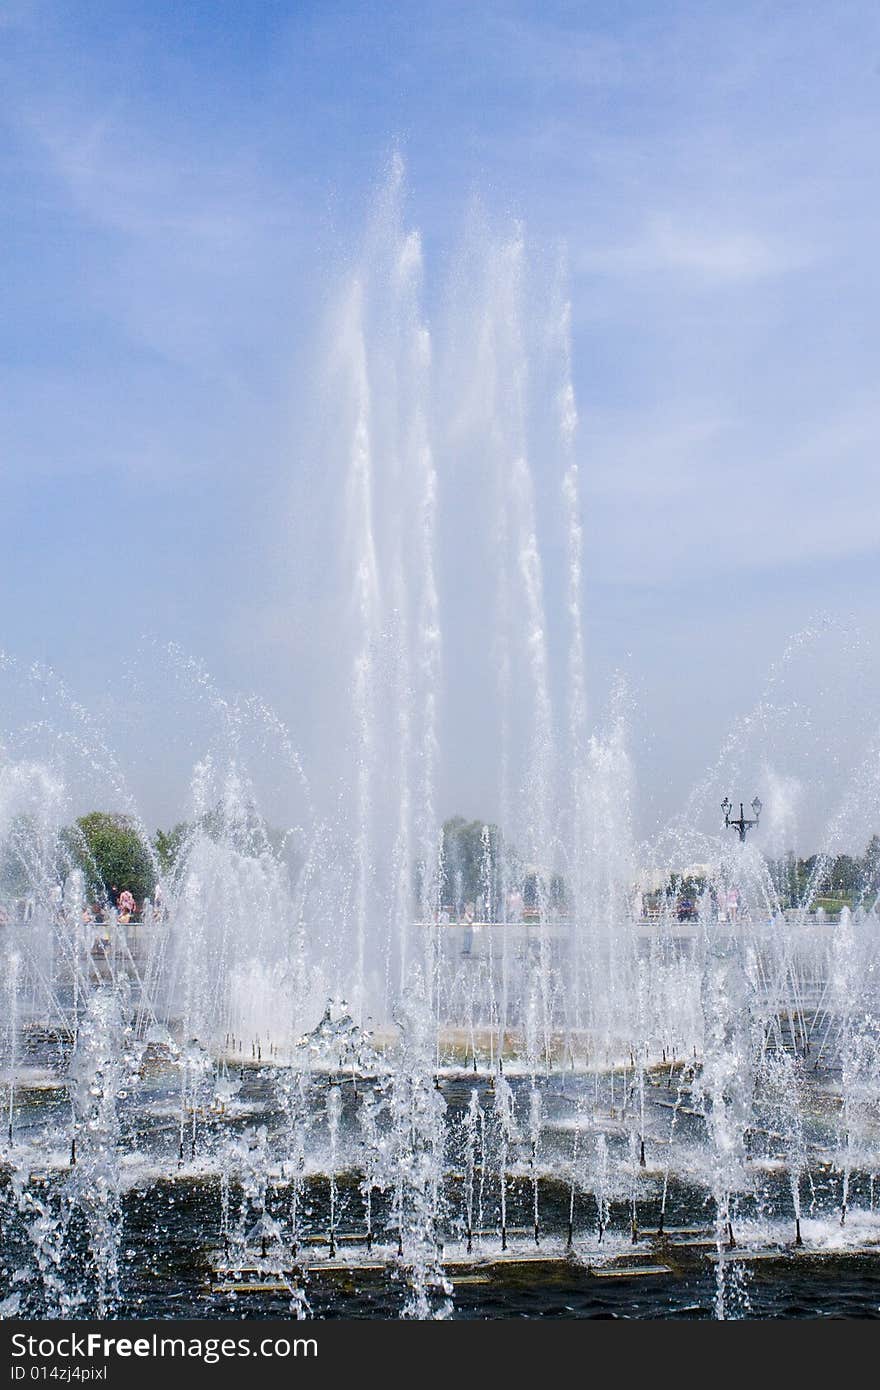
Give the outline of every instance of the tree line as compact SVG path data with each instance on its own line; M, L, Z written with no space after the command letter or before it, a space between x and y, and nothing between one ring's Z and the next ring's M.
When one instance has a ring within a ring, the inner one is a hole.
M852 907L862 903L872 904L880 894L880 835L873 834L862 855L841 854L836 856L821 854L799 857L790 851L780 858L767 860L767 869L782 908L801 906L810 898L818 905L825 903L838 907L847 904ZM659 905L662 899L698 901L707 887L706 879L700 875L673 872L662 889L645 897Z
M784 906L794 906L803 902L811 894L818 899L848 900L851 906L867 900L874 901L880 892L880 835L872 834L862 855L841 854L836 856L817 854L802 858L791 852L779 859L768 861L771 878Z
M9 899L28 897L34 885L48 879L62 885L73 870L81 872L84 892L90 902L105 904L127 888L140 907L146 899L154 899L159 880L171 880L181 861L183 851L197 830L215 839L227 839L244 853L257 854L268 852L286 861L293 874L299 869L298 856L284 833L267 825L249 808L232 818L219 806L193 822L180 821L169 829L158 829L152 837L146 836L134 816L93 810L59 831L46 833L32 816L16 817L0 847L0 896Z
M92 811L58 833L55 843L43 852L55 858L55 878L61 882L74 867L82 872L85 891L90 900L106 902L115 890L128 889L139 904L154 896L159 878L171 879L194 829L201 829L216 839L229 832L228 820L220 807L192 823L181 821L145 840L136 819L124 814ZM499 921L506 913L505 895L514 886L522 893L524 906L536 906L539 894L557 907L565 906L566 886L560 874L541 884L497 825L456 815L442 823L439 890L440 903L458 914L468 905ZM793 852L766 862L782 907L801 905L811 893L815 900L872 901L880 894L880 835L873 834L862 854L796 856ZM21 817L13 823L0 849L0 893L12 899L27 894L36 875L34 858L40 838L39 828L31 818ZM284 834L266 825L255 813L239 819L234 829L238 847L249 853L270 852L285 858L294 873L299 863ZM707 886L701 878L673 873L659 896L698 899ZM416 898L420 887L420 870L414 870Z

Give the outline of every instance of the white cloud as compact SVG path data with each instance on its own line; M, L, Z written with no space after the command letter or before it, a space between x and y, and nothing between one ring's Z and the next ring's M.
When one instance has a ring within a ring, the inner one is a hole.
M700 230L669 214L657 214L649 219L643 231L633 239L616 244L582 249L576 258L577 268L583 272L620 276L669 274L684 275L710 285L758 280L799 270L810 264L814 257L803 248L777 244L770 238L743 228L716 228Z
M854 398L817 423L798 421L784 442L762 439L760 422L742 425L732 413L709 415L704 405L679 403L674 412L631 418L618 429L609 420L583 440L591 462L585 472L588 512L603 543L595 551L602 577L617 583L679 583L707 571L754 572L823 563L880 550L876 508L865 503L875 494L880 467L880 408L873 401Z
M630 416L588 415L582 428L583 448L589 459L589 465L585 472L586 486L591 497L606 503L649 505L677 502L705 484L705 463L723 447L725 433L731 426L731 420L697 401L683 408L663 411L636 422Z
M252 253L254 239L287 227L296 205L289 182L283 189L254 174L249 158L225 147L222 155L196 141L171 149L125 118L125 103L118 98L87 110L23 104L16 121L47 161L49 171L60 180L76 209L97 225L136 241L154 241L184 256L222 258L235 263Z

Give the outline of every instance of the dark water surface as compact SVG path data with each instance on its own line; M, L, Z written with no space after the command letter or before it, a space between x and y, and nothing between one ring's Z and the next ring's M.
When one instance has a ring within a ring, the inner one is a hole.
M595 1195L579 1189L571 1208L571 1129L566 1127L585 1082L558 1076L544 1082L539 1246L531 1239L534 1195L525 1145L506 1187L507 1221L520 1262L498 1260L500 1196L496 1156L489 1151L479 1190L482 1221L489 1233L471 1262L464 1262L463 1116L474 1088L487 1115L491 1115L490 1081L470 1076L443 1080L453 1150L443 1189L445 1267L453 1285L454 1318L712 1318L717 1293L712 1203L700 1178L706 1122L689 1104L674 1111L679 1170L657 1166L670 1160L670 1117L685 1093L666 1073L651 1080L645 1119L649 1167L638 1181L637 1212L616 1188L601 1258L595 1244L599 1212ZM289 1239L290 1185L262 1172L284 1152L285 1134L275 1096L281 1074L256 1067L241 1069L238 1111L219 1118L205 1108L190 1152L184 1153L172 1077L144 1075L138 1095L123 1102L114 1176L131 1159L119 1208L109 1202L108 1248L118 1249L118 1294L111 1289L108 1311L118 1317L243 1319L290 1316L295 1299L270 1258L262 1260L255 1223L261 1211ZM18 1295L14 1316L45 1318L61 1305L66 1316L94 1316L96 1283L88 1227L90 1186L101 1174L102 1159L39 1176L40 1158L70 1144L70 1095L61 1087L16 1094L16 1139L25 1142L34 1173L23 1191L8 1172L0 1183L0 1299ZM755 1191L737 1196L734 1224L742 1223L741 1257L726 1258L727 1308L732 1315L763 1318L880 1317L880 1262L873 1163L848 1175L850 1212L868 1214L869 1249L829 1253L794 1252L790 1182L783 1168L756 1169ZM372 1225L389 1258L379 1269L356 1268L364 1259L364 1199L358 1176L356 1086L340 1082L345 1150L335 1184L335 1226L341 1246L330 1261L326 1235L331 1226L329 1168L304 1179L297 1227L308 1253L304 1292L312 1315L324 1318L398 1318L408 1293L394 1264L395 1220L388 1191L373 1193ZM804 1209L837 1230L842 1193L839 1164L814 1162L801 1181ZM829 1080L825 1069L809 1114L810 1138L817 1152L835 1153L836 1110L820 1088ZM249 1178L229 1173L225 1240L220 1168L243 1164L248 1142L261 1132L268 1147ZM748 1259L748 1225L775 1230L778 1245ZM628 1136L621 1125L608 1124L608 1151L619 1164L628 1158ZM773 1139L757 1131L750 1138L754 1158L774 1158ZM326 1108L326 1081L315 1080L309 1112L321 1118ZM570 1213L579 1260L563 1254ZM520 1110L527 1115L526 1083L513 1079ZM662 1191L666 1239L659 1239ZM103 1209L99 1201L90 1215L100 1225Z
M633 1261L670 1260L675 1266L670 1273L601 1277L574 1260L549 1259L543 1264L533 1256L523 1265L476 1263L458 1281L453 1273L453 1316L464 1318L713 1318L716 1287L715 1267L705 1250L677 1250L659 1241L642 1240L634 1252ZM204 1317L238 1319L290 1316L291 1300L287 1291L264 1292L216 1293L216 1258L220 1235L216 1194L207 1188L189 1192L184 1203L171 1184L148 1189L126 1204L119 1317ZM777 1318L880 1317L880 1256L867 1253L828 1256L784 1255L735 1264L744 1294L740 1310L745 1317ZM311 1273L305 1289L312 1314L318 1317L397 1318L406 1293L401 1281L389 1270L365 1272L341 1267L336 1272Z

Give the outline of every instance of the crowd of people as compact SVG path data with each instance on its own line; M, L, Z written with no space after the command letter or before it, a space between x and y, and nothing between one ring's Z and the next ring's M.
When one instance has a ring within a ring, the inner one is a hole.
M116 920L124 924L142 919L145 910L149 910L150 902L146 897L139 906L130 890L126 888L121 890L114 884L108 889L106 902L96 901L83 907L81 917L84 924L105 922L111 919L111 914L115 914Z
M114 923L124 925L143 922L164 915L161 889L157 888L153 901L146 897L138 902L129 888L112 884L107 887L105 895L84 903L80 911L80 921L83 927L103 928L95 940L106 938L106 928ZM29 922L38 914L38 905L34 896L27 896L4 902L0 901L0 929L14 921ZM50 891L50 915L59 926L69 922L70 915L61 886L56 884Z

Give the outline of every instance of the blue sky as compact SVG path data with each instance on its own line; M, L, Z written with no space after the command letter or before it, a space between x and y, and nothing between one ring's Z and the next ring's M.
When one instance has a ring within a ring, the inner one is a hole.
M88 704L109 700L122 654L153 633L199 655L224 687L257 689L276 706L308 750L307 704L294 688L284 614L297 608L282 554L296 543L296 521L285 514L311 355L327 284L354 252L367 206L395 148L407 161L410 218L425 242L427 317L442 309L444 268L474 195L496 220L522 218L530 244L567 247L583 472L591 693L597 709L617 668L632 681L647 805L684 795L793 633L824 611L829 631L878 639L880 281L876 272L880 161L880 11L870 3L389 3L5 3L0 6L0 555L0 645L22 660L53 663ZM146 803L157 820L171 814L178 782L145 772ZM463 810L479 815L492 773L476 765L462 783ZM847 714L866 702L863 687L841 694ZM865 721L853 721L848 757L856 756Z

